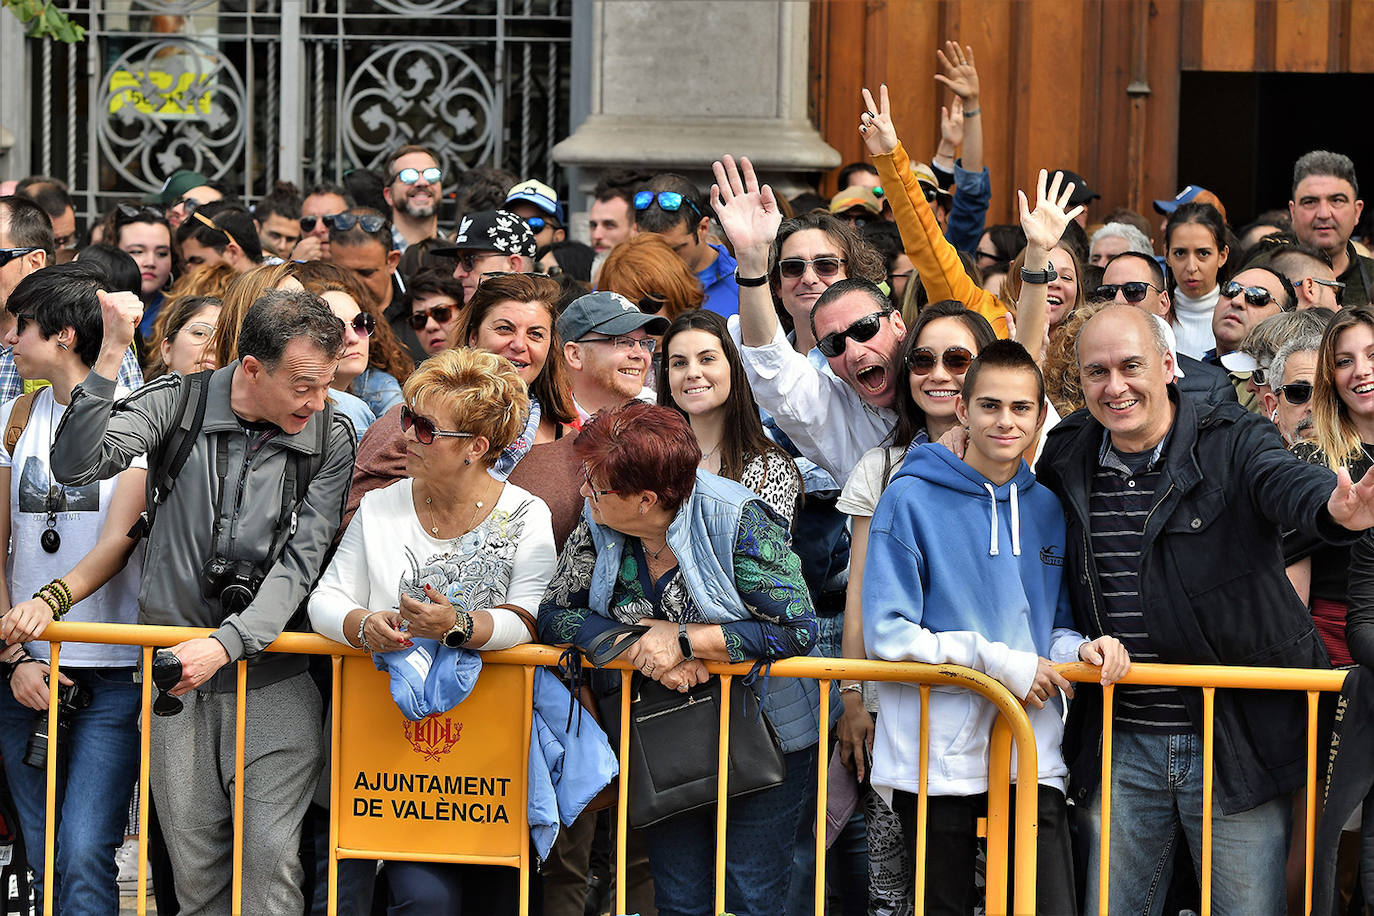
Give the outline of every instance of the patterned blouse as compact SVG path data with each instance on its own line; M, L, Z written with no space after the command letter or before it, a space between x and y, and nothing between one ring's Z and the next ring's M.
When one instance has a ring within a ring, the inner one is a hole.
M759 658L775 659L806 654L817 639L817 625L809 594L802 578L798 556L791 550L789 534L757 504L751 502L743 509L734 548L735 584L751 617L721 625L729 658L733 663ZM541 640L556 644L589 645L598 635L616 623L637 624L642 617L699 623L707 622L692 597L678 567L674 567L656 581L651 579L640 539L628 536L607 618L589 609L591 583L597 557L587 521L583 519L567 540L538 615Z

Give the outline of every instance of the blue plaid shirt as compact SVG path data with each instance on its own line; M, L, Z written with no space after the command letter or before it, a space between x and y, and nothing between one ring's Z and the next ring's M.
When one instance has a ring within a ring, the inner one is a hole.
M0 404L24 394L24 380L17 371L10 347L4 347L0 352ZM143 376L135 354L131 347L125 353L117 379L118 385L131 391L143 385Z

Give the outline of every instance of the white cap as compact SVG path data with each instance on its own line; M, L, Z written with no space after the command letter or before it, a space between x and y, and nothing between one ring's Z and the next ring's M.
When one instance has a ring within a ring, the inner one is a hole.
M1176 379L1184 377L1184 373L1179 365L1175 333L1169 323L1164 320L1161 316L1150 313L1157 325L1162 328L1170 353L1173 358L1175 368L1174 373Z

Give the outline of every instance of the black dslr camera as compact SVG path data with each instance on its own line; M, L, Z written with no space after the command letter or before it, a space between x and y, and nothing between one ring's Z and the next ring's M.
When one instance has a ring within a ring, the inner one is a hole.
M59 684L57 692L57 737L60 746L69 741L74 714L91 706L92 696L88 688L79 683ZM48 739L48 712L39 712L34 718L23 761L26 765L39 769L46 769L49 748Z
M265 577L250 563L246 561L235 561L217 556L207 561L201 572L201 588L203 597L207 600L218 599L225 614L235 614L243 612L253 600Z

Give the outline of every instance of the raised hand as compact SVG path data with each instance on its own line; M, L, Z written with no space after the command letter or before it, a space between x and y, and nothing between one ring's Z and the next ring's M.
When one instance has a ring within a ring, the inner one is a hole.
M1348 468L1343 467L1337 471L1337 485L1327 503L1329 513L1335 522L1348 530L1359 531L1374 527L1374 472L1367 471L1358 482L1352 483Z
M711 203L721 226L737 253L770 249L783 218L772 188L767 185L759 185L754 169L748 158L742 157L737 168L734 158L728 154L712 164L712 168L716 181L711 190ZM768 270L766 262L761 269Z
M1028 247L1036 247L1048 252L1057 246L1069 221L1083 211L1081 204L1066 213L1064 208L1068 203L1076 186L1071 182L1061 190L1062 173L1057 171L1051 183L1047 171L1042 169L1039 174L1037 185L1037 203L1034 211L1030 211L1025 193L1018 190L1021 224L1026 236Z
M125 291L110 293L100 289L97 295L101 306L103 323L104 346L118 352L121 356L133 340L142 317L144 306L140 298L133 292Z
M956 96L949 107L942 106L940 111L941 117L941 129L942 141L948 144L955 150L962 145L964 137L964 108L963 101L960 97Z
M899 142L891 116L891 109L888 89L885 83L880 85L879 102L875 103L873 96L867 88L861 89L866 109L860 116L859 130L870 155L886 155L892 153L897 147Z
M946 87L967 104L970 100L978 98L980 85L971 46L961 46L955 41L946 41L944 50L937 50L937 59L945 73L935 75L935 80Z

